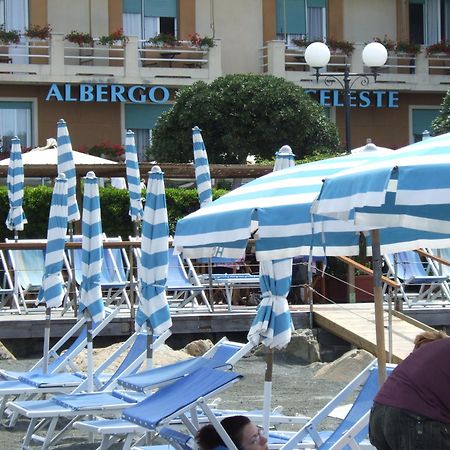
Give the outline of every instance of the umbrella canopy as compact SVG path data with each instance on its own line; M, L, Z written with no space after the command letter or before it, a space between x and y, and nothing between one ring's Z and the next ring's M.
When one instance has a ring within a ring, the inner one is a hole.
M80 220L80 215L76 197L76 181L77 181L74 161L73 157L71 141L65 121L63 119L59 120L57 125L58 173L63 173L66 175L68 186L68 221L71 222Z
M142 227L141 258L139 267L140 299L138 310L136 314L136 324L138 329L148 326L154 334L160 334L170 328L172 324L165 291L168 271L168 220L163 175L159 166L154 166L150 173L147 188L147 194Z
M63 281L61 271L63 266L64 252L68 220L68 199L67 201L68 183L64 174L61 174L56 180L53 190L49 216L45 261L45 270L40 291L38 295L38 300L45 302L47 308L60 307L64 298L63 285Z
M130 205L129 214L133 222L140 220L142 218L143 212L141 193L141 183L140 174L134 135L132 131L128 130L126 134L126 174L130 199Z
M9 205L9 212L6 221L6 225L9 230L19 231L23 230L27 220L23 211L23 206L24 176L20 140L16 137L12 139L11 154L8 167L7 182Z
M104 307L100 282L103 257L102 232L98 180L93 171L88 173L84 180L83 214L82 221L82 274L81 291L79 307L80 313L86 311L95 323L98 322L104 318Z
M294 166L295 164L295 156L290 146L284 144L276 154L275 162L273 172L283 169Z
M311 223L310 208L322 185L323 178L348 168L362 166L373 160L384 158L386 154L371 151L343 156L300 165L271 173L246 184L216 200L206 208L202 208L178 221L174 241L176 248L187 256L195 258L201 257L220 256L238 259L244 255L248 240L256 230L256 257L260 260L274 260L302 255L308 255L312 246L313 255L322 256L324 252L322 237L325 232L331 245L327 247L327 255L350 255L359 253L359 235L351 224L327 218L324 228L318 232Z
M200 129L196 125L192 130L193 148L194 156L195 174L198 194L200 203L200 207L206 206L212 202L212 190L210 172L208 158L205 145L204 144Z

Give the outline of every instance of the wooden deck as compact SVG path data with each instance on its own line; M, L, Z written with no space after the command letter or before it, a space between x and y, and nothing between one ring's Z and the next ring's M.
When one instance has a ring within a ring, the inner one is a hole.
M314 313L314 321L316 325L345 340L360 348L364 349L376 355L375 313L373 304L341 304L332 306L322 305L316 305ZM408 356L413 349L415 336L425 330L431 330L434 329L407 315L393 311L391 323L392 323L392 359L389 358L389 326L388 311L385 310L384 315L386 354L387 361L398 363Z

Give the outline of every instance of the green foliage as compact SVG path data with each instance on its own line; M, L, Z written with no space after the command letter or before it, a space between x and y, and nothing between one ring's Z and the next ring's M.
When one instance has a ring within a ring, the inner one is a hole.
M247 155L251 154L264 159L271 159L276 151L284 144L289 144L298 158L323 150L332 151L338 147L338 134L335 126L323 113L323 108L298 86L281 78L270 76L246 74L222 76L209 84L200 81L179 91L173 108L161 115L153 131L152 156L160 162L187 162L193 160L192 143L192 128L197 125L201 128L210 163L245 163Z
M129 213L129 196L127 190L107 187L100 189L100 197L102 220L102 228L104 233L109 236L120 236L126 240L133 232L133 228ZM23 231L19 233L19 238L34 238L41 239L47 237L48 218L52 193L52 189L45 186L25 187L23 208L28 221ZM170 234L174 233L177 220L198 209L199 205L196 189L166 188ZM6 187L0 187L0 219L4 223L8 214L9 206ZM14 237L14 233L3 225L0 229L0 241ZM227 190L213 189L213 199L225 194Z
M432 125L432 129L435 134L442 134L450 131L450 89L444 98L439 115L433 120Z

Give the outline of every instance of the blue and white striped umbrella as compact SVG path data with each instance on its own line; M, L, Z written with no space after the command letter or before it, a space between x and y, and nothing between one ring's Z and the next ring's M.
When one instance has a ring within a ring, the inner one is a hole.
M140 285L140 300L138 310L136 314L136 325L138 329L149 327L154 334L161 334L172 326L169 308L166 296L166 285L168 270L168 238L169 230L163 174L158 166L153 166L149 176L142 228L141 259L138 269L138 273Z
M128 130L126 134L126 172L130 201L130 205L129 214L133 222L135 222L142 219L143 213L141 194L141 187L139 166L135 141L134 134L132 131Z
M98 180L93 171L88 173L84 180L83 212L82 223L82 277L79 310L81 314L86 310L94 323L103 320L105 314L101 288L101 270L103 258L102 229Z
M322 232L313 230L310 212L311 204L318 195L324 178L345 169L352 167L364 166L370 161L385 157L386 152L368 151L304 164L271 173L250 182L214 201L206 208L202 208L178 221L174 241L176 248L187 256L195 258L217 256L239 259L244 256L248 240L256 230L256 256L258 260L273 260L310 254L311 245L314 256L324 255ZM359 235L351 224L331 219L327 219L324 229L330 244L327 248L327 255L359 254Z
M201 208L208 205L212 202L212 189L209 164L206 148L203 141L200 128L196 126L192 130L193 147L194 157L195 173L198 195Z
M64 256L64 251L68 221L67 180L64 174L60 174L56 180L53 190L49 216L45 261L45 270L42 283L38 296L38 302L44 301L47 308L52 308L61 306L64 297L62 271Z
M283 145L280 149L276 154L275 162L273 172L278 171L295 165L295 156L292 151L291 147L288 145Z
M77 182L75 166L72 150L72 146L66 122L62 119L60 119L57 124L57 131L58 173L63 173L66 175L68 186L68 221L72 222L80 220L80 214L76 197L76 184Z
M314 213L338 218L347 221L357 229L364 230L380 229L381 254L397 251L409 250L421 247L450 247L450 132L400 149L382 159L367 164L357 169L351 169L327 178L324 183L319 197L313 208ZM314 216L317 228L321 228L323 222ZM325 246L329 243L325 235Z
M21 151L20 139L14 137L11 142L12 142L7 177L7 184L9 204L9 212L6 221L6 225L9 230L22 231L27 221L22 206L23 202L24 184L24 174Z

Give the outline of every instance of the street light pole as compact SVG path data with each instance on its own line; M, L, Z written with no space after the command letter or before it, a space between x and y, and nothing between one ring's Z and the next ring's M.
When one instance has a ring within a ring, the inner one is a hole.
M345 124L346 152L350 154L351 150L351 89L358 80L362 86L368 85L370 81L368 77L372 77L376 83L379 68L384 65L387 59L387 50L381 43L373 42L367 45L363 50L362 56L364 64L371 68L371 73L351 73L349 65L346 62L343 73L329 72L320 72L320 69L327 65L331 56L329 48L323 42L314 42L307 47L305 53L305 59L308 65L315 69L315 75L317 83L320 78L324 78L325 85L330 86L336 82L343 88L344 94Z

